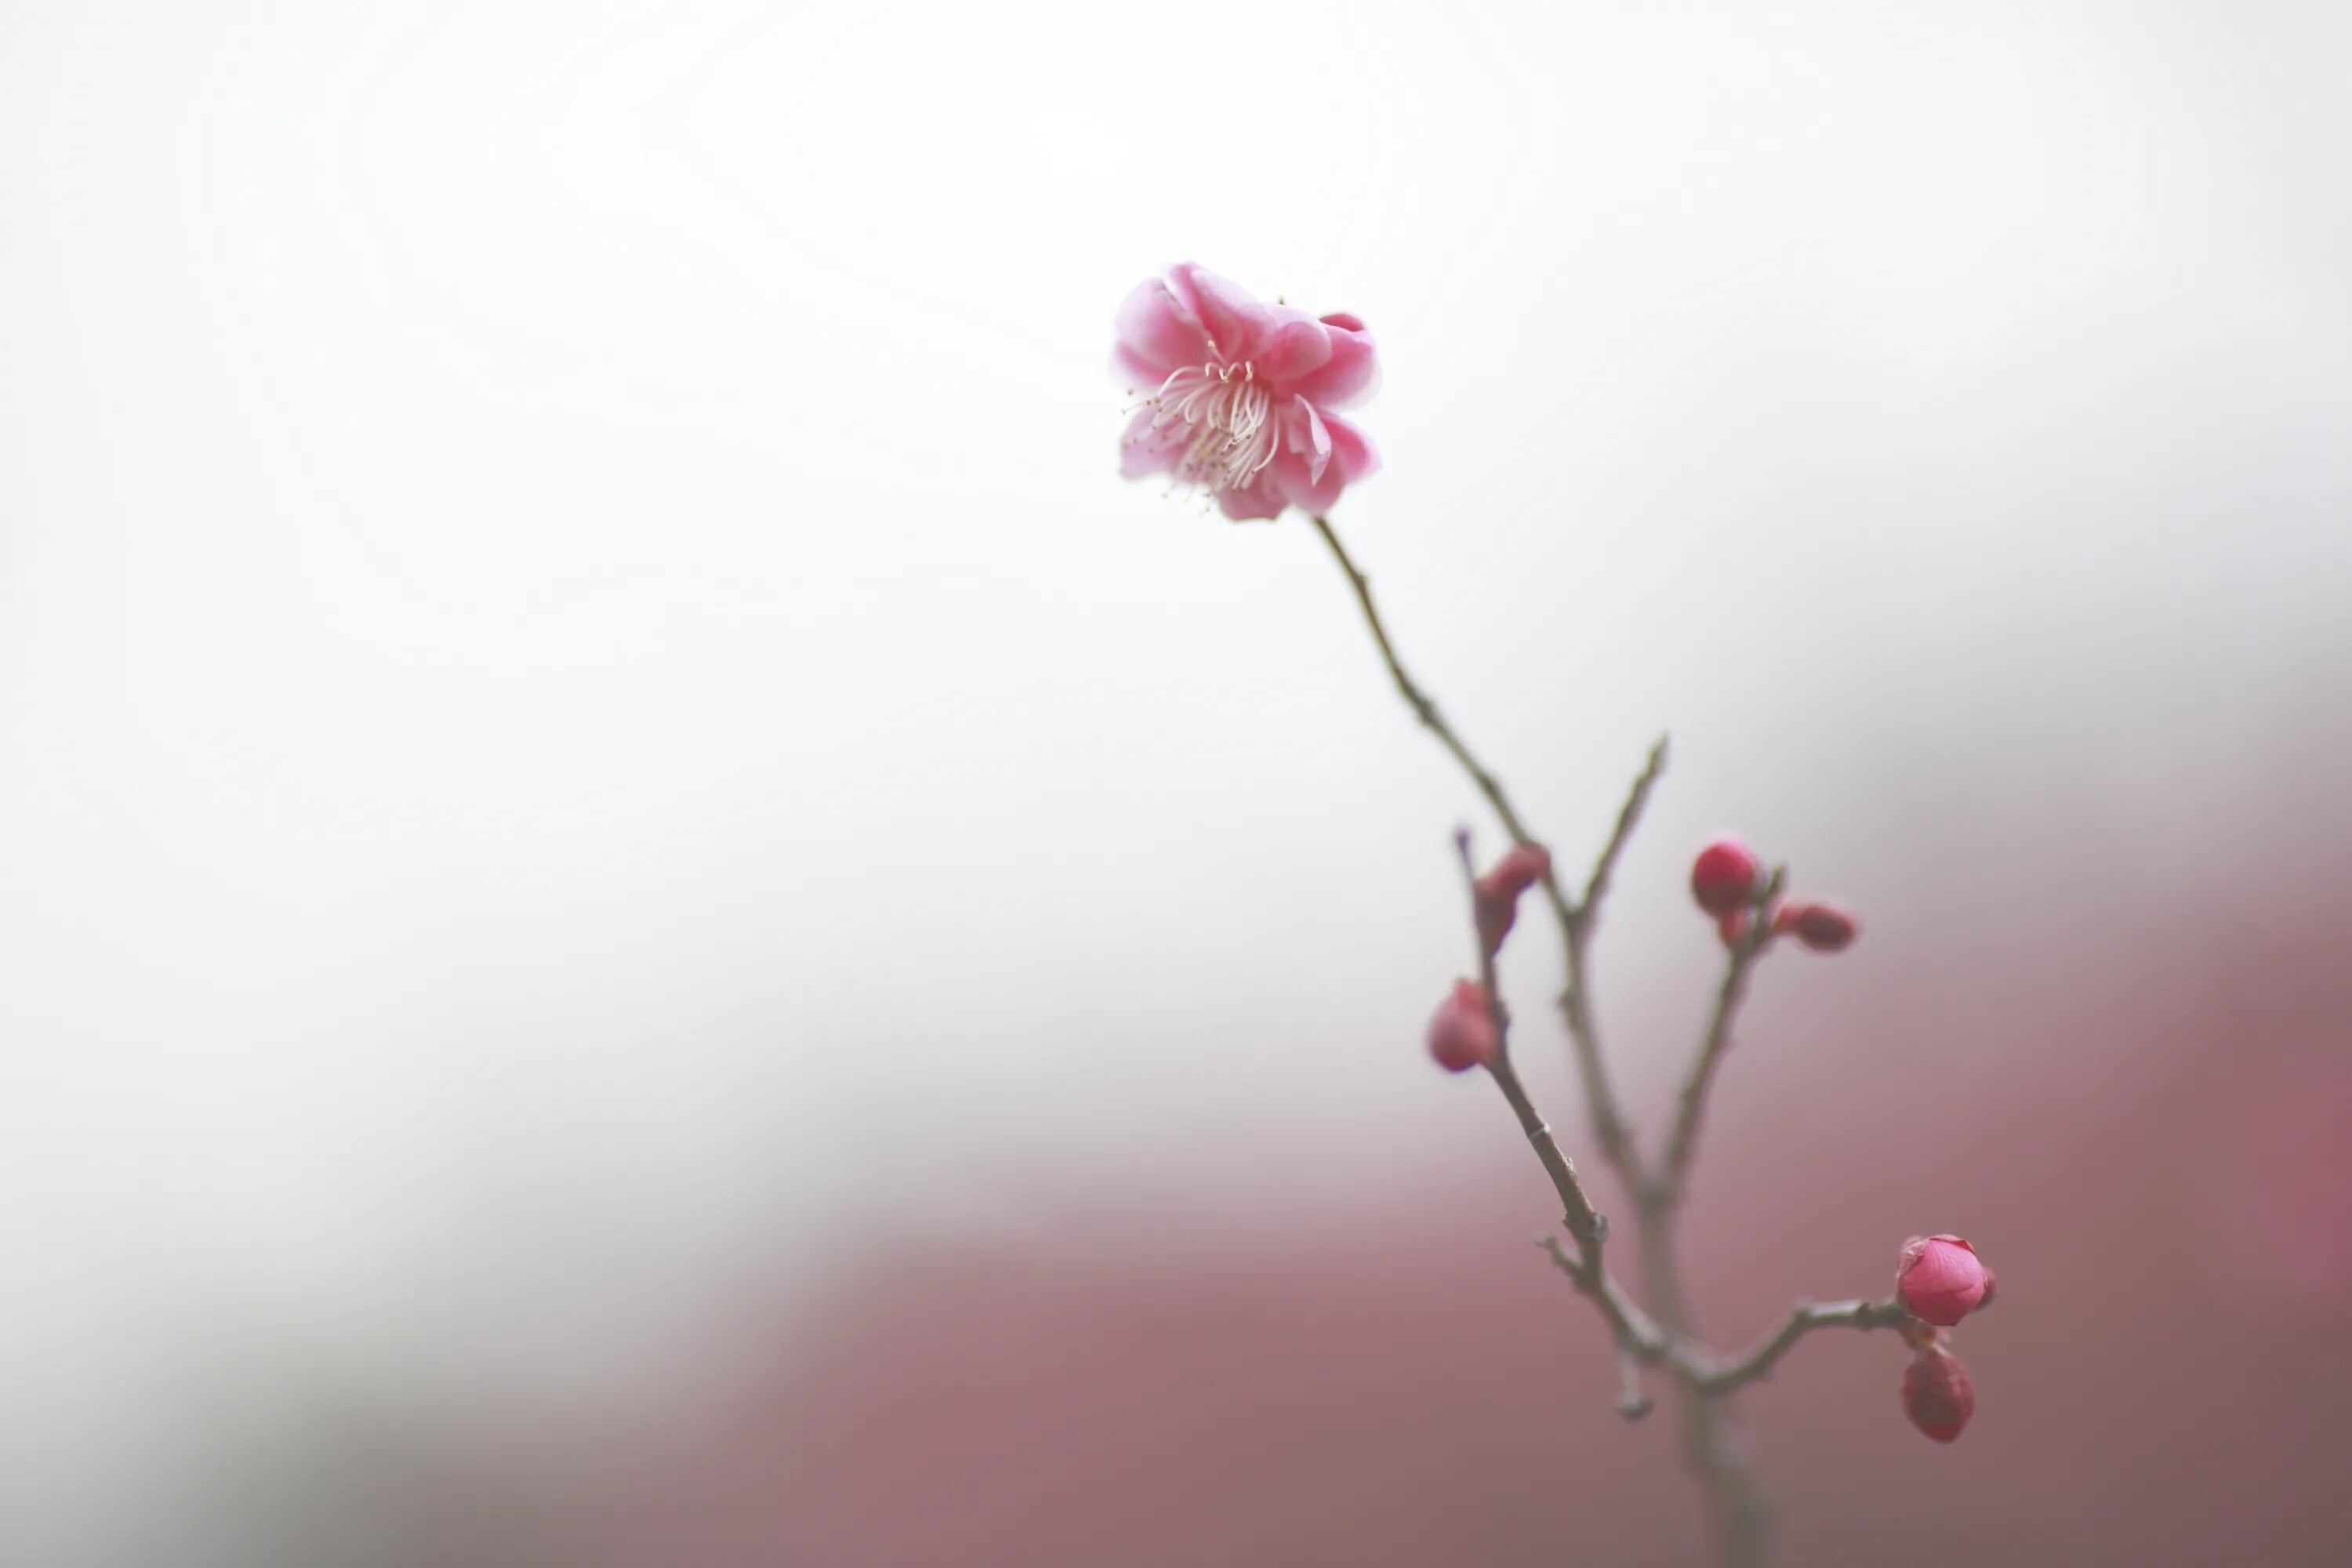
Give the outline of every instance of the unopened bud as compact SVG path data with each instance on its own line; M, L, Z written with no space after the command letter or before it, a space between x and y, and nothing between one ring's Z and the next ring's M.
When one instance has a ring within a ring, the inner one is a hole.
M1912 1424L1933 1440L1947 1444L1958 1438L1972 1415L1975 1403L1972 1384L1965 1365L1948 1349L1938 1345L1919 1352L1906 1370L1902 1384L1902 1406Z
M1691 889L1701 909L1719 917L1741 907L1754 899L1760 867L1753 852L1742 841L1726 837L1706 846L1695 859L1691 874Z
M1896 1296L1905 1309L1926 1322L1947 1327L1956 1324L1985 1299L1990 1275L1966 1239L1950 1235L1909 1238L1899 1254Z
M1550 858L1545 848L1530 842L1514 845L1486 875L1474 881L1475 922L1486 954L1497 952L1515 922L1518 899L1550 872Z
M1495 1062L1500 1052L1500 1038L1481 985L1475 981L1459 980L1433 1015L1428 1026L1427 1044L1432 1057L1446 1070L1456 1073Z
M1792 901L1782 906L1774 913L1774 932L1792 935L1803 945L1816 952L1835 952L1850 945L1858 933L1858 924L1851 914L1837 905L1821 901Z

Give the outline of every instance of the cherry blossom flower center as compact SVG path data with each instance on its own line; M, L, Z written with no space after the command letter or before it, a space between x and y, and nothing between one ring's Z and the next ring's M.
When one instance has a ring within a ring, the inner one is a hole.
M1181 368L1171 374L1150 402L1156 411L1150 423L1154 431L1185 431L1186 445L1175 469L1179 480L1216 491L1244 489L1275 460L1277 446L1272 392L1255 376L1253 363L1245 362L1236 364L1212 363Z

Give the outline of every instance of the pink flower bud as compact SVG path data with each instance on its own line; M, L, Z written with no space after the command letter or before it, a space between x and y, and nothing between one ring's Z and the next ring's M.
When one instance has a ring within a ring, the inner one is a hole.
M1498 951L1514 924L1518 900L1526 891L1550 872L1550 857L1542 847L1530 843L1515 844L1488 873L1474 881L1475 923L1486 952L1491 955Z
M1726 837L1706 846L1695 859L1691 874L1691 889L1700 908L1718 917L1736 910L1754 898L1759 868L1756 856L1740 840Z
M1500 1038L1479 983L1460 979L1432 1017L1426 1039L1431 1055L1446 1070L1456 1073L1495 1062L1500 1052Z
M1821 901L1793 901L1780 907L1774 915L1774 929L1777 934L1791 934L1805 946L1816 952L1833 952L1849 946L1858 933L1858 925L1852 915L1837 905Z
M1906 1369L1902 1384L1902 1402L1906 1415L1915 1426L1934 1440L1946 1444L1957 1439L1972 1415L1975 1405L1972 1384L1965 1365L1947 1348L1937 1346L1922 1351Z
M1958 1323L1984 1299L1990 1276L1966 1239L1949 1234L1908 1239L1899 1255L1896 1296L1906 1310L1927 1322L1948 1327Z

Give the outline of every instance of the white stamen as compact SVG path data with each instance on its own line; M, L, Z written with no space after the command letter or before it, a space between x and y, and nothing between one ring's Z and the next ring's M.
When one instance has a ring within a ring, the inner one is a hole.
M1278 447L1270 392L1255 384L1253 363L1236 365L1213 363L1180 369L1170 375L1148 404L1157 409L1150 424L1155 433L1182 426L1189 438L1174 471L1178 482L1195 484L1213 493L1244 489L1273 461Z

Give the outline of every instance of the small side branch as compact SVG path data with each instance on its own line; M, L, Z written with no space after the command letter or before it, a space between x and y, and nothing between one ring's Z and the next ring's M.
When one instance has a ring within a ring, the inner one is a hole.
M1592 1118L1596 1138L1602 1153L1637 1192L1644 1185L1640 1155L1607 1075L1603 1050L1591 1005L1590 941L1616 863L1640 819L1667 759L1667 739L1662 736L1653 746L1623 804L1610 837L1589 878L1581 900L1561 918L1567 982L1559 1001Z
M1563 1222L1583 1256L1598 1268L1601 1247L1610 1231L1607 1217L1595 1209L1583 1189L1572 1161L1562 1152L1551 1129L1535 1110L1506 1054L1488 1069L1506 1098L1554 1185L1563 1205Z
M1574 1168L1549 1126L1537 1111L1511 1062L1508 1048L1509 1018L1499 991L1495 950L1477 935L1475 874L1469 828L1457 829L1454 840L1465 882L1470 892L1472 930L1478 947L1482 986L1500 1046L1489 1071L1535 1150L1562 1202L1565 1224L1582 1253L1591 1258L1597 1269L1601 1247L1607 1235L1608 1220L1594 1208Z
M1644 1363L1638 1355L1621 1345L1618 1352L1621 1384L1621 1392L1615 1408L1618 1415L1630 1423L1640 1421L1651 1412L1654 1404L1643 1386Z
M1680 1353L1676 1345L1623 1291L1595 1258L1589 1263L1580 1252L1571 1252L1557 1237L1544 1236L1537 1241L1578 1291L1591 1300L1610 1329L1618 1350L1645 1364L1678 1360ZM1694 1374L1696 1363L1685 1374L1686 1378Z
M1654 1194L1661 1205L1668 1208L1678 1203L1685 1191L1708 1093L1730 1039L1733 1025L1755 963L1771 940L1770 911L1785 884L1786 868L1778 866L1749 904L1748 927L1731 945L1710 1018L1698 1051L1679 1093L1677 1112L1657 1176Z
M1480 956L1481 983L1497 1037L1497 1051L1488 1069L1551 1180L1563 1208L1564 1224L1576 1247L1572 1254L1557 1237L1544 1237L1541 1243L1579 1291L1593 1301L1609 1327L1628 1377L1618 1408L1632 1420L1647 1412L1648 1403L1640 1387L1639 1365L1666 1358L1675 1350L1671 1341L1626 1295L1607 1272L1603 1256L1610 1225L1592 1205L1570 1158L1534 1106L1509 1058L1507 1016L1498 988L1495 949L1477 936L1475 872L1468 828L1455 833L1455 845L1471 901L1472 927Z
M1594 889L1589 887L1585 907L1572 906L1553 871L1547 871L1539 884L1562 935L1569 978L1561 1001L1596 1138L1603 1157L1625 1174L1629 1186L1640 1187L1640 1166L1628 1127L1608 1078L1583 985L1581 921L1589 928ZM1500 781L1468 747L1432 699L1405 668L1380 614L1368 576L1359 568L1328 520L1317 515L1309 520L1345 576L1395 688L1420 723L1436 737L1466 773L1515 843L1539 843L1517 810ZM1596 887L1601 887L1664 759L1661 742L1620 819L1619 831L1596 874Z
M1669 737L1662 735L1653 745L1622 807L1610 837L1594 866L1574 917L1580 941L1590 933L1618 860L1643 816L1654 785L1664 773L1668 755Z
M1774 1367L1801 1340L1818 1329L1849 1328L1865 1331L1901 1326L1912 1321L1911 1314L1894 1299L1882 1300L1853 1300L1821 1305L1799 1302L1776 1331L1738 1359L1727 1364L1698 1369L1692 1384L1703 1394L1718 1395L1769 1375Z

